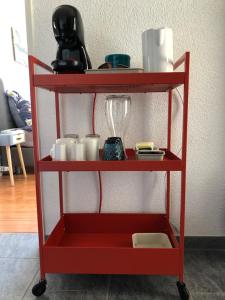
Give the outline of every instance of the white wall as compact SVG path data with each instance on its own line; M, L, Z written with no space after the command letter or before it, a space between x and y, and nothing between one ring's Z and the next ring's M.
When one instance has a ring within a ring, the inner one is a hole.
M24 98L29 99L30 95L29 90L29 77L28 66L25 66L14 61L12 44L11 33L11 27L15 28L19 32L22 39L26 42L27 35L26 31L25 10L24 0L11 0L3 1L5 0L0 0L0 77L3 81L5 89L9 89L18 91Z
M225 41L225 0L219 0L187 0L159 0L155 1L143 0L116 0L99 1L101 0L71 1L67 0L67 4L72 4L80 10L84 24L86 45L94 67L102 63L106 54L111 53L128 53L131 57L131 66L136 67L142 66L141 33L145 29L166 26L171 27L174 32L174 57L177 58L189 49L191 53L190 99L189 114L187 192L186 235L225 235L225 158L224 154L225 144L225 107L224 103L225 93L225 61L224 57ZM103 200L103 211L160 211L164 210L165 179L164 174L160 173L104 173L103 180L104 202ZM133 146L136 141L149 139L154 141L160 146L166 146L166 95L147 95L133 94L132 99L132 121L128 129L127 146ZM49 63L55 58L56 46L51 27L51 18L54 8L65 2L60 0L54 1L46 0L44 6L42 1L31 0L31 15L28 21L34 26L29 32L33 32L33 38L29 37L32 53L45 62ZM97 178L95 173L70 173L65 176L67 189L65 206L68 211L96 211L98 203L98 193ZM64 126L64 132L75 132L82 135L89 132L91 124L90 120L92 99L90 95L69 95L64 97L62 104L62 114ZM50 99L46 92L39 92L39 110L41 114L40 127L42 154L48 153L51 144L55 139L54 126L54 112L51 107L53 98ZM44 197L46 231L49 232L57 219L57 182L54 174L45 174ZM173 123L174 122L173 138L175 154L180 150L181 124L180 126L182 105L178 97L174 97ZM102 137L102 143L109 134L104 115L104 95L99 95L97 107L97 131ZM173 178L174 186L172 190L172 219L174 224L179 224L179 177L177 173Z

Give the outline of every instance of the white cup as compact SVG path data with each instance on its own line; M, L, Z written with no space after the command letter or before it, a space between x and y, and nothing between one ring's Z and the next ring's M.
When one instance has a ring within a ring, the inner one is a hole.
M50 151L50 156L51 154L52 160L54 160L65 161L66 159L66 144L60 143L56 144L53 144L53 145Z
M96 134L89 134L87 135L86 135L84 140L85 146L86 158L88 161L92 161L99 160L99 142L100 136Z
M86 160L85 149L85 144L83 143L77 142L79 143L74 143L71 148L71 160L84 161Z
M143 61L143 65L145 72L173 72L173 33L171 28L161 28L159 29L151 29L147 30L142 33L142 43Z
M71 153L71 149L73 145L73 144L77 142L77 139L71 138L60 138L56 140L56 144L65 144L66 146L66 160L72 160Z

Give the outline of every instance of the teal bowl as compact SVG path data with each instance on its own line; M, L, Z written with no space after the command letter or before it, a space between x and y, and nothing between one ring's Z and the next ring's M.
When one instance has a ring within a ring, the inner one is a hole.
M113 68L117 68L121 65L128 68L130 67L130 56L126 54L110 54L105 57L105 62L107 63L111 63Z

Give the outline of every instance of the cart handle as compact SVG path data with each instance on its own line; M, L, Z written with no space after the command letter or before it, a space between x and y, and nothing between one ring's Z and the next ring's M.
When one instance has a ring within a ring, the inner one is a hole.
M31 55L28 56L28 57L30 65L37 65L46 70L52 73L53 73L53 69L49 66L41 61L35 57Z
M190 55L190 52L185 52L174 64L174 65L173 69L176 70L180 65L184 64L185 70L186 73L187 69L187 63L189 59Z

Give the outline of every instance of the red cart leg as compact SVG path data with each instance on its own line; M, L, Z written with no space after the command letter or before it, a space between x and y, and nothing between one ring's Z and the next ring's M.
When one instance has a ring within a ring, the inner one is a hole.
M55 101L56 119L56 128L57 138L60 138L61 136L60 116L59 98L59 94L57 93L55 93ZM60 217L64 216L63 215L64 210L63 205L63 175L61 171L59 172L58 173L59 192L60 208Z
M180 238L179 245L180 249L179 262L179 280L177 283L178 291L182 300L188 300L190 297L188 290L184 282L184 237L185 217L185 208L186 188L186 169L185 167L181 174L181 205L180 224Z
M168 95L168 120L167 131L168 129L167 136L167 148L170 152L171 148L171 136L172 118L172 90L169 90ZM167 171L167 186L166 203L166 214L168 221L170 217L170 171Z
M181 174L181 206L180 225L180 238L179 245L180 249L179 262L179 281L177 282L177 286L180 297L183 300L188 300L190 297L188 290L184 282L184 235L185 215L185 200L186 194L185 196L186 184L186 170L183 170Z
M37 109L35 89L33 81L34 67L35 59L31 56L29 56L29 67L30 81L30 85L32 112L33 135L34 147L35 178L36 188L37 215L38 223L39 246L40 268L40 277L41 279L39 283L33 287L32 291L35 296L39 296L45 292L46 288L45 269L44 270L43 257L44 236L43 223L43 219L41 199L41 181L40 174L38 169L39 153L39 141L38 126Z
M183 117L183 121L182 144L182 155L183 169L181 173L181 197L180 220L180 241L179 246L180 250L179 261L179 280L177 283L179 293L182 300L186 300L190 298L189 293L184 282L184 239L185 217L185 210L186 188L186 164L187 142L187 136L188 114L188 99L189 77L189 66L190 54L186 52L185 57L185 71L184 94Z

